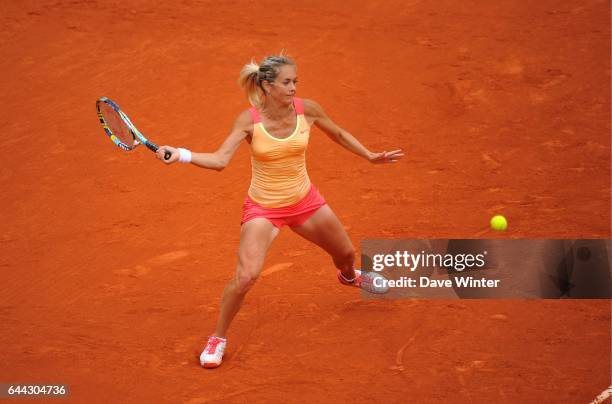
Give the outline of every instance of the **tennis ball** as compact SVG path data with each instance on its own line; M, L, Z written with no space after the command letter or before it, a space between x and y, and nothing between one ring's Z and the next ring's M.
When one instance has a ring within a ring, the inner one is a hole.
M492 217L490 221L490 225L493 230L500 231L504 231L507 229L508 225L507 221L505 217L501 215L497 215L493 217Z

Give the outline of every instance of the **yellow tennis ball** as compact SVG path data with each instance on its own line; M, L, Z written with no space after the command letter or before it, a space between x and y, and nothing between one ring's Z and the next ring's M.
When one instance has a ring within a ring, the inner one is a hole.
M500 231L504 231L507 229L508 225L507 221L505 217L501 215L497 215L493 217L492 217L490 221L490 225L493 230Z

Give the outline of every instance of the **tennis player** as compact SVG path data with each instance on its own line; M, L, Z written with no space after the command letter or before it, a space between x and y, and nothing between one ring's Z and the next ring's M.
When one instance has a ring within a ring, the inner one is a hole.
M387 290L373 285L374 274L354 269L355 250L343 226L309 178L306 168L305 155L312 125L316 126L339 145L375 164L392 163L403 157L402 150L371 152L348 132L335 124L326 114L321 106L312 100L296 98L297 75L295 62L285 55L266 57L259 66L254 61L244 66L238 81L245 91L252 107L238 116L229 135L215 153L193 153L187 149L162 146L157 153L158 158L167 165L175 162L190 163L200 167L219 171L226 167L240 144L245 141L250 145L252 166L252 179L243 207L237 269L235 276L227 283L222 296L220 313L215 332L209 339L200 357L201 366L208 368L220 366L226 345L226 334L232 320L239 310L246 294L255 282L261 271L267 251L283 226L287 225L296 233L324 249L332 257L340 284L361 288L372 293L383 293ZM169 160L163 159L166 151L173 153Z

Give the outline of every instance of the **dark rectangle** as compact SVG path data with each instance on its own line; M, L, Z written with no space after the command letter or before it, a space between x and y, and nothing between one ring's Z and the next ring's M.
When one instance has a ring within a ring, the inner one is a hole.
M364 292L364 297L371 298L565 298L581 299L612 297L611 251L610 240L602 239L555 240L529 240L436 239L432 240L364 240L361 244L363 270L376 272L387 278L388 293L381 295L371 295Z
M70 390L69 385L56 383L0 383L0 398L64 398L68 397Z

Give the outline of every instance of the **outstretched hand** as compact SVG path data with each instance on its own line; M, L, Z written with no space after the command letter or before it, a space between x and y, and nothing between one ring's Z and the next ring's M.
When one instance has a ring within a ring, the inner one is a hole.
M372 154L369 160L372 163L376 164L395 163L405 155L401 149L398 149L390 152L385 151L378 153L372 153Z

